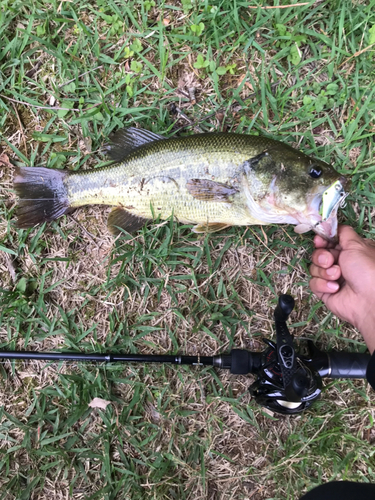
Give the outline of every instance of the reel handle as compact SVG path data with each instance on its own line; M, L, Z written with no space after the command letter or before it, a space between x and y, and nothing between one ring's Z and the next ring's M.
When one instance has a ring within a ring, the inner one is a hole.
M276 321L281 322L286 322L289 316L294 308L295 302L294 298L292 296L285 294L281 294L283 295L280 295L278 300L278 304L274 311L274 317Z

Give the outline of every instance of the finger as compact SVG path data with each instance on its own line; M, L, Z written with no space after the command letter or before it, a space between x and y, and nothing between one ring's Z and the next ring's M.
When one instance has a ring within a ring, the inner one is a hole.
M338 283L334 281L328 281L321 278L317 278L313 277L310 281L309 285L311 290L320 298L321 298L322 294L332 294L338 291L340 287Z
M315 248L327 248L328 244L328 241L321 237L322 236L316 235L315 234L314 241L313 239Z
M323 249L316 249L312 254L312 262L316 265L328 269L338 262L339 251L333 249L329 250Z
M321 267L314 264L313 263L310 267L310 273L312 277L317 278L321 278L327 281L338 281L341 276L341 270L339 266L335 265L327 269L325 269Z

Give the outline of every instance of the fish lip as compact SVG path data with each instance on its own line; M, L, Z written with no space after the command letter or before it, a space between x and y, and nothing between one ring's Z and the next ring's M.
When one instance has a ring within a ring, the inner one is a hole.
M329 242L334 243L338 242L337 235L338 222L337 215L337 211L333 216L315 226L316 227L312 228L314 232Z
M310 225L310 229L320 236L326 240L330 242L337 242L337 226L338 228L337 210L333 215L327 219L323 221L320 215L315 213L309 215L305 218L299 219L300 224L306 223L306 219L308 221L307 224Z

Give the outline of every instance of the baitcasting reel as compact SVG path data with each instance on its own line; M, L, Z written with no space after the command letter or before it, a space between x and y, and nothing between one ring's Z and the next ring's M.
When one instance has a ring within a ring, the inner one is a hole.
M288 329L286 321L294 307L294 299L289 295L281 295L277 306L274 312L276 331L276 343L266 339L262 339L268 346L262 357L256 380L249 389L251 394L259 404L266 407L275 412L289 415L299 413L309 407L321 395L322 383L319 367L314 362L319 351L315 348L314 355L311 359L299 357L294 349L293 338ZM312 342L309 347L313 347Z

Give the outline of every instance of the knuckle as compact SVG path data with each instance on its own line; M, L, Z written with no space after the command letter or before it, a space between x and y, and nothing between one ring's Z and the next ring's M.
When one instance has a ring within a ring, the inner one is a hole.
M311 280L310 278L309 285L310 289L314 292L318 290L317 289L316 283L317 279L316 278L312 278Z
M324 270L323 270L318 266L314 264L313 263L310 267L310 273L312 277L316 279L324 276Z

